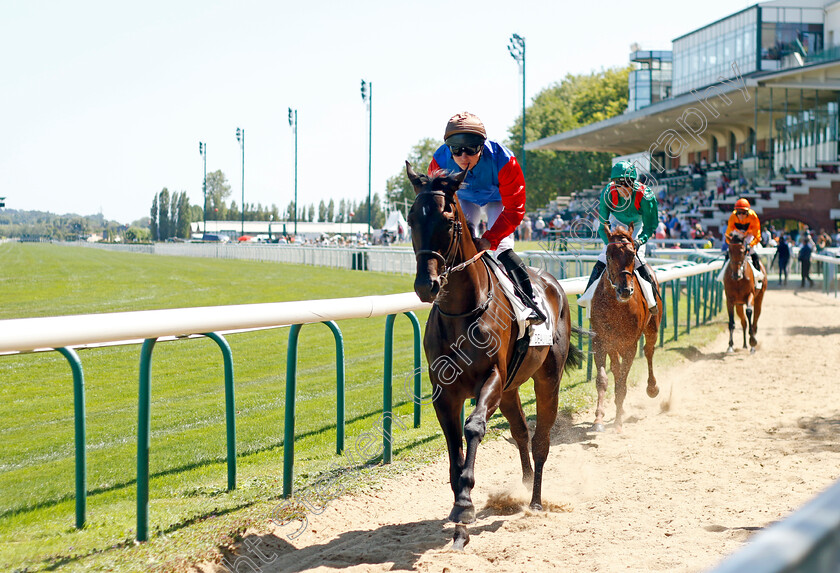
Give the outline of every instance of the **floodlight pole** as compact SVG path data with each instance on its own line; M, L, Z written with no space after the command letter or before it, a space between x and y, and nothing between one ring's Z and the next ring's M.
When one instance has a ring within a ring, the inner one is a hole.
M372 242L371 225L371 180L372 148L372 82L366 82L363 78L361 81L361 95L364 102L366 102L369 113L369 156L368 173L369 177L368 194L368 240Z
M204 166L203 193L204 200L203 207L203 217L202 240L206 234L207 208L207 192L206 169L206 150L207 146L206 143L200 142L200 153L203 158Z
M522 132L521 136L522 154L520 162L523 174L523 178L525 177L526 161L525 144L526 138L525 134L526 126L526 103L525 80L525 39L515 33L511 37L508 49L512 57L516 60L519 65L522 76Z
M297 235L297 211L298 207L297 202L298 158L298 145L297 128L298 122L297 111L296 109L288 108L288 118L290 127L293 129L294 139L294 234Z
M244 196L244 156L245 134L245 130L237 127L236 136L241 148L242 154L242 193L241 218L241 236L244 235L245 207Z

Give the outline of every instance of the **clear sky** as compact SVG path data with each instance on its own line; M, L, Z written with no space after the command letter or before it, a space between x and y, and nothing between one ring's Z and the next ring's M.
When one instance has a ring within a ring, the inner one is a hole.
M471 2L386 0L322 1L73 1L1 0L0 5L0 196L6 196L7 208L88 215L99 213L125 224L148 215L154 195L163 188L187 192L192 204L202 204L203 165L198 141L207 142L207 171L222 170L230 182L237 205L242 203L242 154L235 136L237 126L245 129L244 190L246 203L277 204L282 211L294 195L294 140L287 118L288 106L298 110L298 202L304 204L368 196L368 113L359 91L361 78L373 83L372 191L383 195L385 180L400 171L412 146L425 137L441 138L447 118L465 109L482 117L491 138L503 140L521 111L522 79L506 45L514 32L526 39L526 99L567 75L627 64L630 45L635 41L644 49L671 49L671 40L753 4L735 0L708 0L701 2L512 0Z

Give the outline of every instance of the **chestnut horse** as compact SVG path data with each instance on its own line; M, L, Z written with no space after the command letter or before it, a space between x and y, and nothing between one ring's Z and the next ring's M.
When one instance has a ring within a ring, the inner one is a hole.
M605 224L608 241L606 256L606 266L592 299L590 307L590 328L593 333L592 344L596 369L597 407L593 429L600 432L604 430L605 401L608 382L605 357L610 356L610 365L614 377L616 413L614 428L621 433L623 421L623 405L627 390L627 377L633 362L641 335L645 335L644 353L648 364L647 394L652 398L658 396L659 390L653 371L653 360L661 318L662 301L658 300L659 312L651 313L647 306L637 275L634 271L636 254L633 242L633 225L628 229L620 227L613 231Z
M735 328L734 315L733 311L737 311L741 323L743 335L743 348L747 349L747 332L749 332L750 354L754 353L758 341L755 337L763 299L768 283L766 270L762 264L761 271L765 276L761 290L755 289L754 273L751 265L747 263L747 249L742 236L736 233L730 236L729 243L729 266L723 277L729 321L729 345L726 353L734 352L733 336Z
M563 289L554 278L533 268L528 270L534 289L547 301L549 320L554 329L552 346L529 347L513 379L508 376L518 330L514 310L502 291L495 275L476 249L471 231L456 194L466 175L466 170L455 176L442 171L432 176L418 175L406 161L407 174L417 194L407 219L418 266L413 289L422 301L434 303L426 324L424 344L433 391L435 412L446 439L450 462L450 481L455 501L449 519L457 523L473 523L477 517L470 494L475 482L474 467L478 445L484 436L489 419L498 407L508 421L520 455L524 484L532 486L531 508L541 510L541 479L550 444L549 433L558 412L559 385L565 366L580 367L582 353L571 341L570 308ZM534 378L537 416L536 429L531 442L534 467L529 456L529 432L519 395L519 387L530 378ZM477 405L461 427L461 413L466 398L475 398ZM466 440L466 456L463 449L463 436Z

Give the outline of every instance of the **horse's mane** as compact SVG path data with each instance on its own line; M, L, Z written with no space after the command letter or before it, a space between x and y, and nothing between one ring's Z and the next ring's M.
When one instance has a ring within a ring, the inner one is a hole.
M618 226L608 234L612 235L610 236L620 235L624 238L628 239L632 243L633 238L628 228L622 226Z
M737 233L733 233L730 237L730 243L743 244L744 242L744 237Z

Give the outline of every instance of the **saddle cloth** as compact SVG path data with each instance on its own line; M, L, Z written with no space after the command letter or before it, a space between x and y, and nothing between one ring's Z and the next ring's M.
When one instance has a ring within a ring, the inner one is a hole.
M498 280L500 286L510 302L515 313L518 326L518 333L517 340L521 339L525 334L528 328L527 319L531 311L518 297L511 279L507 276L498 264L492 264L491 267ZM530 326L530 341L529 346L547 346L553 344L552 316L548 311L545 299L539 295L537 289L533 289L535 293L534 299L538 306L548 318L544 323Z
M578 299L577 305L586 308L586 318L589 319L591 310L591 300L600 282L601 277L600 275ZM637 267L634 272L643 291L646 304L651 305L649 301L654 300L654 297L652 287L648 282L641 277ZM603 270L601 274L603 275Z
M755 284L759 289L764 277L763 273L753 265L751 260L748 258L747 262L750 266L752 268L755 279ZM722 267L719 272L717 278L717 282L723 282L724 275L731 261L727 261Z

